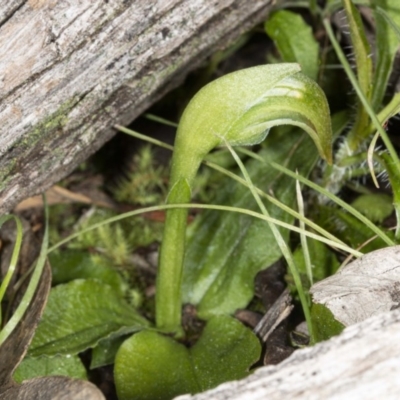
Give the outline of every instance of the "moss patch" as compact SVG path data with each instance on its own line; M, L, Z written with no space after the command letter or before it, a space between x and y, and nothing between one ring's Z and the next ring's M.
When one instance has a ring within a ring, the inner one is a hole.
M61 105L58 110L53 113L47 117L41 122L35 126L33 130L25 134L21 140L16 143L14 147L22 148L23 150L27 148L31 149L39 140L46 136L50 133L63 128L66 124L68 120L68 115L71 109L77 104L79 100L75 96L75 98L70 99Z

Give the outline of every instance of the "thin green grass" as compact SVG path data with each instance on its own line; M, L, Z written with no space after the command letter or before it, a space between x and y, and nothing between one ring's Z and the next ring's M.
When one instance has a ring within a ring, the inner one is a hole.
M310 286L312 286L313 282L313 278L312 267L309 249L306 235L304 233L300 233L300 239L303 251L304 258L306 269L306 271ZM299 180L296 180L296 194L298 206L299 211L302 216L305 216L304 209L304 203L302 194ZM299 224L300 228L304 231L306 230L304 222L305 221L299 220Z
M321 227L286 205L277 199L258 188L255 188L258 194L297 219L303 222L311 228L328 239L341 245L345 245L345 243L331 234ZM164 148L173 151L174 147L156 139L147 136L118 125L115 125L117 129L129 135L146 141L153 144ZM226 169L212 162L206 160L202 163L215 170L216 170L233 179L245 186L248 187L246 180ZM248 152L244 148L237 151Z
M127 218L156 211L181 208L206 209L210 209L222 211L241 213L247 215L269 222L298 233L303 232L301 229L289 224L276 219L267 217L262 214L246 209L235 207L216 205L209 205L193 203L191 204L170 204L147 207L118 215L107 219L88 227L65 238L54 245L48 248L48 254L65 244L76 238L80 235L102 226L108 224ZM345 244L342 244L319 235L307 231L303 233L309 237L322 242L331 247L342 250L355 256L356 257L360 257L364 254L351 248Z
M297 292L299 296L302 306L307 325L311 343L314 343L314 336L310 310L310 298L306 294L304 290L299 272L294 260L293 255L290 249L279 230L273 222L267 222L281 251L287 263L289 270L293 277ZM225 145L227 146L239 167L247 183L250 190L262 213L265 217L270 218L269 213L255 189L247 170L240 158L226 140ZM301 226L301 235L305 238L305 230Z
M21 248L23 235L22 226L21 220L17 217L13 215L8 215L0 217L0 227L7 221L13 219L15 220L17 230L16 234L16 238L11 258L8 270L3 279L0 288L0 303L1 303L8 287L12 277L14 274L18 261ZM0 327L2 324L3 318L2 314L2 310L0 306Z
M39 256L37 260L30 280L27 288L21 300L12 316L0 332L0 346L2 345L12 332L23 317L31 303L37 288L45 266L48 252L48 236L49 232L48 227L48 206L44 197L45 221L45 229Z

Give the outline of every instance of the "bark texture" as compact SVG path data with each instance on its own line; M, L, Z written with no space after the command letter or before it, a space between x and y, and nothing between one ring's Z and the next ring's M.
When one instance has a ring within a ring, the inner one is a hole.
M372 400L381 399L394 400L400 398L400 309L390 312L375 316L345 329L342 334L316 346L297 351L290 357L279 365L261 368L246 379L225 383L215 389L193 396L180 396L175 400L288 400L304 400L328 400L355 399Z
M227 46L242 33L266 18L273 0L81 0L12 0L0 2L0 213L8 211L21 199L42 191L66 175L81 162L94 152L114 134L113 125L129 123L168 91L177 86L187 74L216 50Z

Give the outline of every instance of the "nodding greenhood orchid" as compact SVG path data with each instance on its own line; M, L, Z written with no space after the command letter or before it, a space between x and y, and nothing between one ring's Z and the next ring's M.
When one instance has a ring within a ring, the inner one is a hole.
M232 146L257 144L263 141L271 127L279 125L292 125L299 126L311 136L322 158L331 164L332 158L332 135L329 108L324 93L315 82L300 72L300 65L292 63L253 67L228 74L208 84L197 93L185 109L178 127L172 162L169 193L167 199L167 204L180 204L190 202L194 179L202 161L212 149L227 142ZM156 326L161 330L177 334L181 333L181 287L185 242L187 209L173 209L167 211L157 279L156 308Z

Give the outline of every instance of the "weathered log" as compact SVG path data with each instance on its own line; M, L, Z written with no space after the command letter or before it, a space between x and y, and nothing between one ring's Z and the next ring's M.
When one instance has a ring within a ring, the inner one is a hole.
M115 134L113 125L129 123L164 94L178 85L189 72L200 65L213 51L229 45L242 33L266 18L274 0L129 0L63 0L9 0L0 3L0 213L8 211L21 199L42 191L67 174Z
M243 380L225 383L214 389L194 396L179 396L176 400L284 400L288 399L295 400L305 399L309 400L330 399L398 399L400 395L400 309L372 317L360 323L347 328L338 336L309 348L299 350L279 365L260 368L255 373Z

